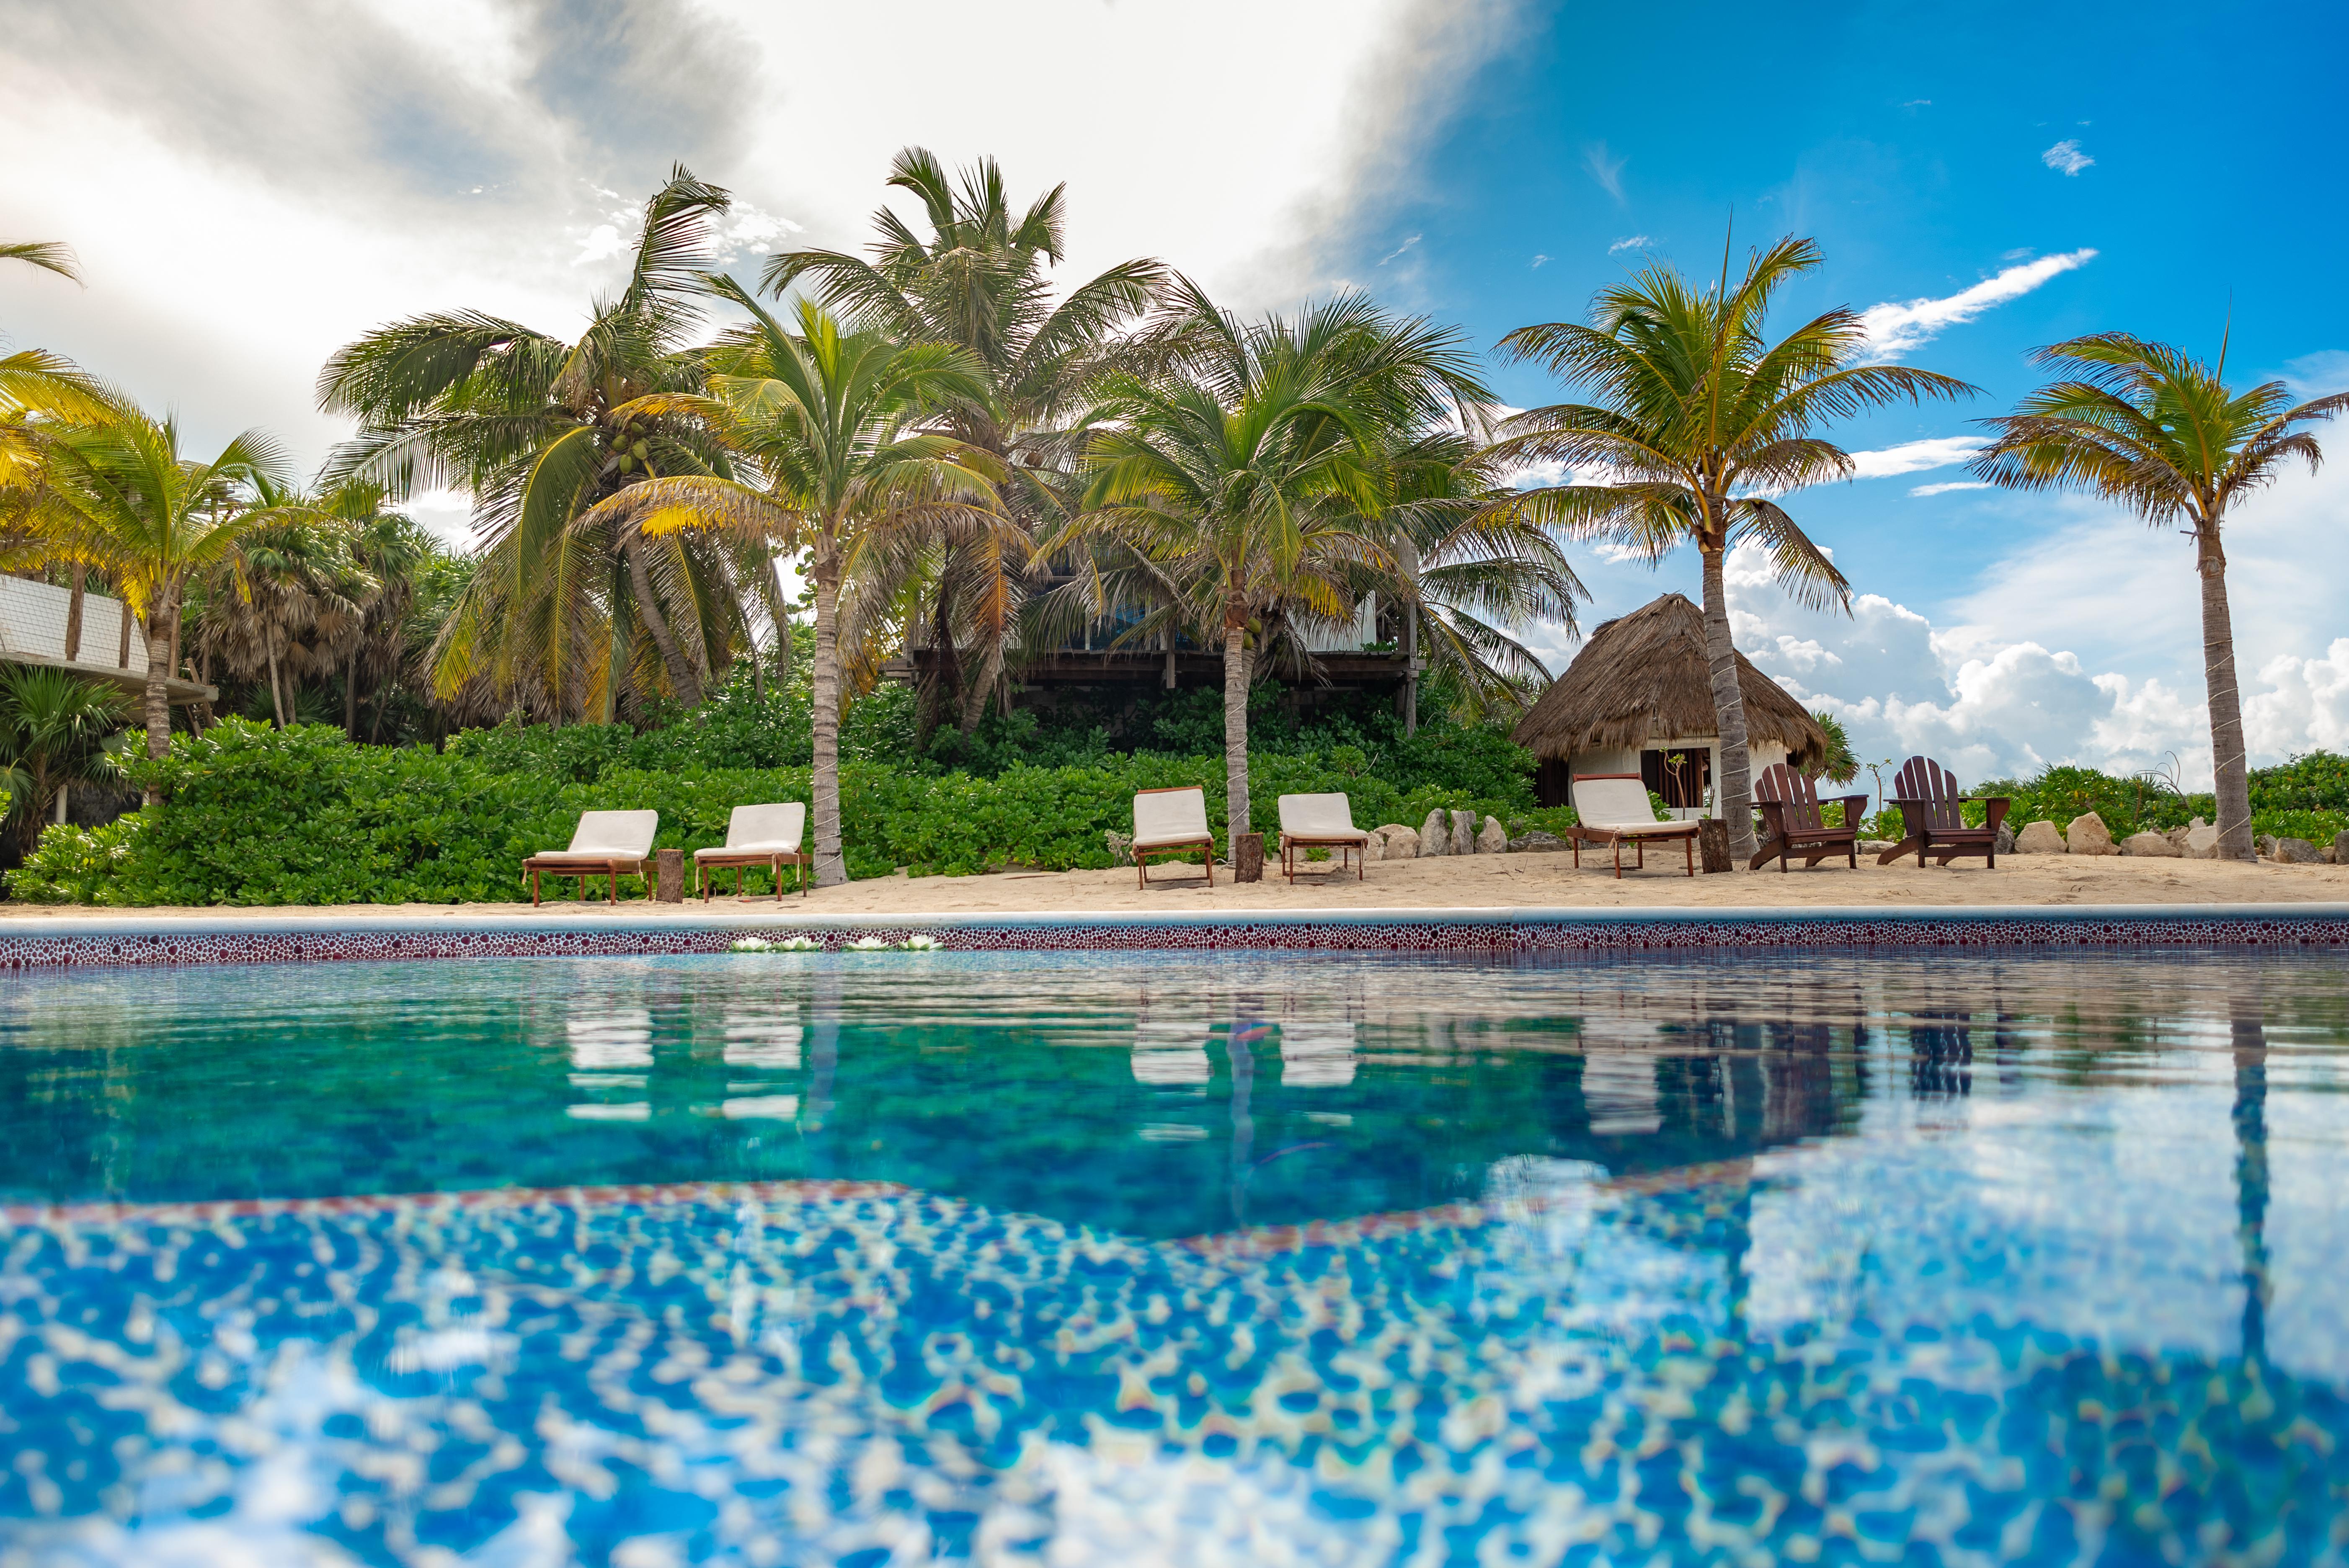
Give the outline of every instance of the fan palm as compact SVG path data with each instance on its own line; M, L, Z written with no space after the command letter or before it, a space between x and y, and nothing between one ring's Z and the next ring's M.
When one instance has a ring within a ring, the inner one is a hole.
M245 533L283 520L285 512L258 498L284 491L285 459L274 439L256 429L237 436L209 461L182 456L177 425L124 407L104 424L65 428L43 436L46 482L36 517L39 528L57 554L104 569L111 575L142 627L148 654L144 709L148 756L158 759L167 752L171 727L168 681L176 668L182 596L191 579L227 557Z
M127 705L117 688L57 669L11 665L0 673L0 789L13 799L21 851L30 852L65 788L75 783L110 781L118 773L102 748L106 739L122 727Z
M1066 187L1058 185L1015 216L998 164L985 158L954 179L926 149L906 148L894 160L888 183L919 198L931 232L926 241L887 207L876 211L873 261L820 249L772 257L761 279L771 292L798 284L857 324L914 341L945 342L964 348L981 371L978 394L944 402L929 422L965 445L990 454L1006 473L1003 505L1031 536L1068 515L1076 421L1089 387L1118 356L1120 330L1150 308L1167 275L1160 262L1134 259L1106 270L1056 300L1045 273L1064 255ZM960 697L962 728L974 725L1003 660L1005 645L1025 598L1027 553L997 551L991 526L936 540L926 573L926 635L939 660L923 693L922 734L936 721L940 698ZM957 644L973 642L979 665L964 680Z
M878 330L850 330L812 301L800 301L790 326L723 279L711 285L752 316L710 350L705 394L656 393L623 407L626 417L692 420L746 468L743 474L658 478L626 488L596 507L595 518L623 533L657 540L703 533L808 549L814 591L812 696L814 865L819 886L846 881L839 814L838 732L843 694L839 612L843 582L862 574L889 574L916 542L946 528L996 528L1013 536L999 547L1016 550L1023 542L1000 512L996 486L1001 476L989 456L937 433L908 433L907 428L947 400L983 395L983 373L968 354L947 344L900 344Z
M701 361L686 341L702 319L698 303L708 220L728 209L730 196L681 168L649 199L626 285L616 298L597 302L586 331L574 343L472 310L423 315L380 328L334 354L318 380L320 407L357 416L363 428L329 464L328 483L357 478L380 486L394 500L440 483L471 491L482 559L444 628L434 658L434 683L444 696L485 675L499 690L534 699L555 723L589 707L599 688L606 713L630 669L636 630L649 637L669 691L688 704L699 702L714 664L725 658L739 614L722 561L582 523L600 500L652 475L718 472L724 461L693 425L618 408L649 393L694 390Z
M1523 326L1500 342L1506 358L1539 362L1569 385L1589 388L1590 401L1535 408L1511 420L1494 454L1505 462L1553 461L1606 481L1525 489L1497 507L1579 537L1630 549L1656 563L1682 542L1694 543L1700 558L1707 652L1720 748L1718 810L1728 825L1733 859L1750 859L1754 847L1747 730L1725 597L1723 562L1731 548L1749 541L1769 553L1782 586L1807 607L1848 606L1849 583L1775 498L1803 486L1854 474L1850 456L1816 433L1822 425L1896 403L1971 396L1978 389L1948 377L1899 366L1861 364L1869 340L1858 315L1843 307L1824 312L1773 344L1764 334L1764 316L1778 288L1821 260L1812 241L1788 238L1751 254L1743 277L1731 279L1726 254L1719 285L1704 289L1665 263L1652 263L1595 296L1588 324L1561 322Z
M2215 366L2194 359L2177 347L2113 332L2074 339L2037 351L2036 363L2067 376L2024 398L2013 414L1988 420L1995 438L1971 467L1992 483L2020 490L2077 489L2125 506L2154 527L2178 526L2195 542L2215 781L2220 854L2225 858L2253 861L2246 750L2225 573L2223 527L2232 508L2296 459L2315 470L2323 453L2309 426L2349 409L2349 392L2293 403L2283 382L2268 382L2236 393L2224 381L2225 346Z
M266 675L272 718L280 728L295 721L302 681L328 676L357 652L362 634L367 603L382 586L358 558L354 523L316 500L264 488L256 496L270 516L239 536L233 548L205 576L202 611L194 619L193 650L205 667L243 680Z
M1228 833L1236 840L1249 823L1247 700L1252 672L1248 634L1267 617L1351 619L1361 580L1402 572L1409 535L1389 511L1397 451L1445 420L1480 413L1490 402L1456 334L1383 315L1367 297L1350 294L1306 310L1291 324L1276 318L1246 327L1187 280L1177 280L1166 337L1181 345L1161 374L1113 373L1102 381L1100 422L1087 450L1084 509L1047 547L1113 538L1150 562L1188 599L1195 622L1218 628L1224 658ZM1075 584L1097 614L1107 602L1098 575Z

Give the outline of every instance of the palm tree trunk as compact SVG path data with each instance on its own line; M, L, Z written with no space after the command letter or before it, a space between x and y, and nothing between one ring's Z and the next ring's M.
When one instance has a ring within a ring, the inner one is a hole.
M285 708L281 692L280 667L275 649L274 635L264 634L264 645L273 709L276 726L281 731L286 727Z
M176 593L167 586L159 593L146 627L148 657L144 700L147 755L151 761L167 757L171 733L168 688L170 640L167 624L176 612ZM150 806L160 802L160 791L150 788L145 799ZM129 613L126 603L124 613L127 620ZM164 625L157 625L159 615Z
M63 657L69 664L78 659L83 629L88 567L85 563L77 562L71 569L69 596L64 638Z
M839 573L835 561L820 555L815 563L814 662L812 671L812 789L814 823L813 851L815 881L818 886L840 885L846 881L840 814L838 741L841 681L836 620Z
M636 610L660 654L677 696L688 707L699 705L705 696L694 668L685 660L656 597L643 558L640 539L631 536L623 545Z
M1247 751L1247 710L1248 681L1245 621L1227 611L1225 636L1225 723L1227 798L1227 853L1237 865L1238 838L1248 830L1249 816Z
M1728 827L1731 864L1742 867L1754 853L1747 726L1725 598L1723 549L1701 545L1704 626L1710 680L1718 729L1720 774L1715 782L1716 811Z
M2207 696L2212 738L2219 858L2250 862L2256 859L2248 801L2247 758L2232 639L2230 609L2226 592L2225 563L2217 519L2210 519L2197 531Z
M778 693L787 693L795 652L792 641L792 624L781 593L778 573L781 569L781 560L771 560L762 584L768 598L771 615L777 628L777 648L775 659L774 683Z
M357 727L357 680L359 655L358 649L355 645L347 661L346 688L346 729L347 738L355 744L359 740Z
M967 737L974 733L978 724L984 716L988 699L998 692L1003 670L1002 645L998 641L988 648L976 675L964 681L958 727L959 732Z
M2235 1178L2244 1297L2240 1333L2243 1359L2254 1368L2265 1365L2265 1315L2272 1292L2264 1226L2270 1194L2268 1146L2266 1057L2262 1014L2256 995L2239 994L2230 997L2235 1094L2232 1119L2237 1147Z

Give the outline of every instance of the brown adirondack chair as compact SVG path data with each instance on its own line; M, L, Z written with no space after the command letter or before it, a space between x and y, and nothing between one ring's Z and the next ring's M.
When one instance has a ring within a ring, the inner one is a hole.
M1764 818L1765 840L1748 865L1755 871L1775 859L1783 874L1794 854L1805 856L1806 870L1837 853L1846 853L1848 866L1856 871L1858 826L1868 797L1864 793L1839 799L1845 826L1825 827L1816 783L1781 762L1764 769L1754 785L1754 802Z
M1956 857L1980 855L1986 859L1986 869L1995 869L1995 847L1999 829L2011 806L2010 799L1962 797L1955 777L1932 759L1914 756L1902 764L1890 792L1890 803L1901 812L1905 839L1879 856L1879 864L1890 864L1905 854L1916 853L1921 867L1930 857L1944 868ZM1976 800L1986 806L1986 825L1970 828L1963 821L1961 806Z

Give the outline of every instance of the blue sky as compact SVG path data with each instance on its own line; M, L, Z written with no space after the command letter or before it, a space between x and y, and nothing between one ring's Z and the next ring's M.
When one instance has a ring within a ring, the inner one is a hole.
M129 0L20 0L0 49L0 87L20 127L0 230L76 244L88 286L0 273L0 335L67 353L181 415L197 442L264 424L312 461L345 432L309 403L324 356L374 323L429 308L477 305L564 333L616 273L633 208L674 160L735 190L740 204L723 242L745 268L781 243L861 244L890 153L919 142L954 161L996 153L1019 192L1070 182L1073 276L1132 254L1159 254L1247 310L1278 309L1347 283L1464 327L1480 346L1526 322L1579 315L1592 291L1644 253L1710 273L1733 211L1736 249L1790 232L1816 238L1826 264L1784 296L1786 319L1835 304L1875 309L1900 358L1981 384L1974 405L1898 411L1837 433L1875 476L1793 498L1859 591L1851 617L1805 614L1732 562L1740 645L1803 696L1843 714L1870 756L1930 750L1975 778L2068 759L2209 769L2189 547L2082 500L1925 488L1964 481L1951 446L2033 384L2026 350L2075 333L2118 326L2212 352L2232 302L2230 367L2326 389L2349 382L2349 323L2338 287L2344 161L2335 82L2349 13L2322 5L1809 6L1795 27L1753 5L1589 6L1485 0L997 1L984 15L946 0L864 8L729 0L347 0L298 9L150 8ZM2319 744L2349 750L2348 465L2282 481L2230 529L2251 738L2262 758ZM1692 561L1651 572L1577 547L1596 620L1695 583ZM1500 367L1496 384L1518 405L1556 396L1537 373ZM416 510L455 538L465 529L464 498L432 496ZM1551 626L1528 634L1560 666L1576 640Z

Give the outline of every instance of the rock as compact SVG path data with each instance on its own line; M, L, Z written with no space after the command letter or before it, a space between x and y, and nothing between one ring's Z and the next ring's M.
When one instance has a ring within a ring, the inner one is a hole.
M2116 855L2120 852L2113 841L2109 831L2100 816L2092 811L2073 820L2064 832L2069 853L2075 855L2104 856Z
M2028 823L2016 837L2013 852L2018 854L2059 854L2068 852L2063 834L2051 820L2041 820Z
M1133 863L1132 848L1132 835L1113 830L1108 830L1103 833L1106 845L1115 865L1129 865Z
M1450 850L1450 830L1445 813L1441 808L1431 810L1419 830L1419 855L1423 858L1446 854Z
M1455 855L1467 855L1475 853L1476 829L1475 812L1467 810L1455 810L1450 812L1450 838L1449 853Z
M2123 855L2136 857L2178 858L2180 851L2166 834L2155 831L2142 831L2127 837L2118 848Z
M2262 834L2255 837L2254 845L2255 853L2259 858L2272 861L2279 859L2276 850L2277 841L2274 836Z
M1998 854L2010 854L2014 852L2017 837L2014 827L2002 821L1998 830L1994 843L1994 852Z
M1387 861L1405 861L1416 858L1419 851L1419 835L1417 830L1401 823L1390 823L1374 830L1373 836L1381 841L1381 859Z
M1379 861L1383 859L1383 840L1376 830L1367 834L1360 851L1361 860L1366 864Z
M2184 833L2182 851L2185 858L2216 859L2219 841L2218 830L2196 816L2189 823Z
M1508 852L1523 853L1563 851L1569 847L1564 839L1547 831L1535 830L1507 842Z
M2274 847L2272 858L2282 862L2302 864L2323 864L2323 855L2312 841L2293 837L2285 837L2272 841Z
M1484 827L1475 837L1475 851L1480 854L1495 854L1506 852L1509 847L1506 831L1495 818L1488 815L1485 819Z
M1857 843L1857 851L1863 855L1880 855L1896 847L1898 841L1889 841L1860 839Z
M2334 836L2332 845L2335 864L2349 864L2349 830L2344 830Z

